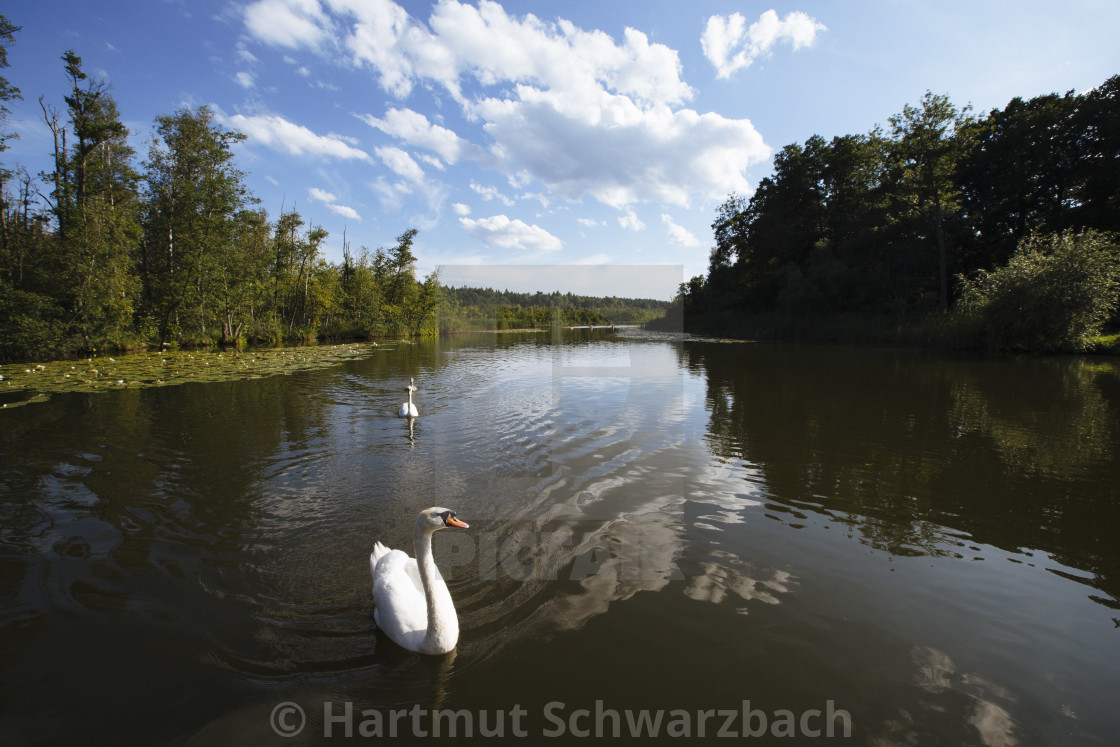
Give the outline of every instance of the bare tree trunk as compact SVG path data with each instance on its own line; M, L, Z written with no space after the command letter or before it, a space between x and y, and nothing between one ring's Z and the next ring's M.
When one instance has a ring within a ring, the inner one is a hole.
M141 259L143 266L143 273L142 277L143 291L145 299L149 305L153 303L153 293L151 283L151 274L150 261L148 249L148 242L146 237L142 237L140 242L141 250Z
M3 198L5 186L4 175L4 171L0 168L0 244L4 257L8 257L10 249L9 230L7 218L8 212L8 207ZM14 285L13 268L13 264L9 259L8 266L8 277L9 283Z
M63 184L65 165L65 131L64 126L60 125L58 112L44 103L44 98L40 97L39 101L43 114L43 121L52 132L54 152L54 211L58 224L57 229L60 236L65 234L63 201L64 203Z
M934 202L935 237L938 249L939 297L939 311L943 314L947 313L948 302L947 257L947 248L944 230L941 201L935 185L932 168L929 179Z

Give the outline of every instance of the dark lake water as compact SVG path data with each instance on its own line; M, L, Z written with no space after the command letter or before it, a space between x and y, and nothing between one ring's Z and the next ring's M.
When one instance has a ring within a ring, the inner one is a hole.
M1116 361L1073 358L969 358L916 351L685 341L630 332L566 330L552 335L480 335L368 349L368 356L316 371L249 380L59 396L0 414L0 744L332 744L347 735L407 744L438 734L566 744L593 736L748 737L752 742L929 745L1113 745L1120 736L1120 375ZM462 632L457 650L444 658L409 654L379 634L373 621L368 556L375 539L409 551L415 514L432 504L454 509L472 528L435 535L436 556L458 609ZM418 420L395 418L410 376L416 378Z

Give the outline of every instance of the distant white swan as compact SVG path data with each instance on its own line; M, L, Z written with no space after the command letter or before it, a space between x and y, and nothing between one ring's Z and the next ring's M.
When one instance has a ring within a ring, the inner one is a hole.
M375 623L399 646L415 652L427 654L443 654L455 649L459 633L457 615L453 601L435 563L432 553L432 536L435 531L449 527L468 528L468 524L458 519L453 511L438 507L432 507L420 512L414 526L414 550L417 558L410 558L404 551L386 548L380 541L376 543L370 557Z
M410 385L405 390L408 394L408 401L402 404L398 412L398 417L418 417L419 413L412 400L412 394L416 389L414 382L414 378L410 378Z

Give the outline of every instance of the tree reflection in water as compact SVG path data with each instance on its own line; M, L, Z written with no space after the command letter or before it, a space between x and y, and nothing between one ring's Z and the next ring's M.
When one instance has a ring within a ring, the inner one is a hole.
M1034 550L1093 575L1081 579L1109 596L1092 598L1114 608L1120 595L1120 552L1111 542L1120 518L1120 371L1115 364L1080 358L973 358L916 351L692 342L684 347L685 364L708 375L707 403L712 413L708 437L714 454L749 463L762 486L768 516L793 525L814 513L846 526L859 541L898 556L973 556L981 545L992 545L1031 563Z

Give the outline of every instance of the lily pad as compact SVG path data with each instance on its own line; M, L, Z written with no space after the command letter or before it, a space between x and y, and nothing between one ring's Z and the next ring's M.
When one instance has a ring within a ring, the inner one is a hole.
M281 375L333 366L344 361L368 357L378 350L392 350L393 346L379 346L372 343L347 344L237 350L209 350L150 352L118 356L105 356L34 364L26 363L0 366L0 402L5 409L48 400L51 394L67 392L97 392L115 389L166 386L188 383L225 381Z

